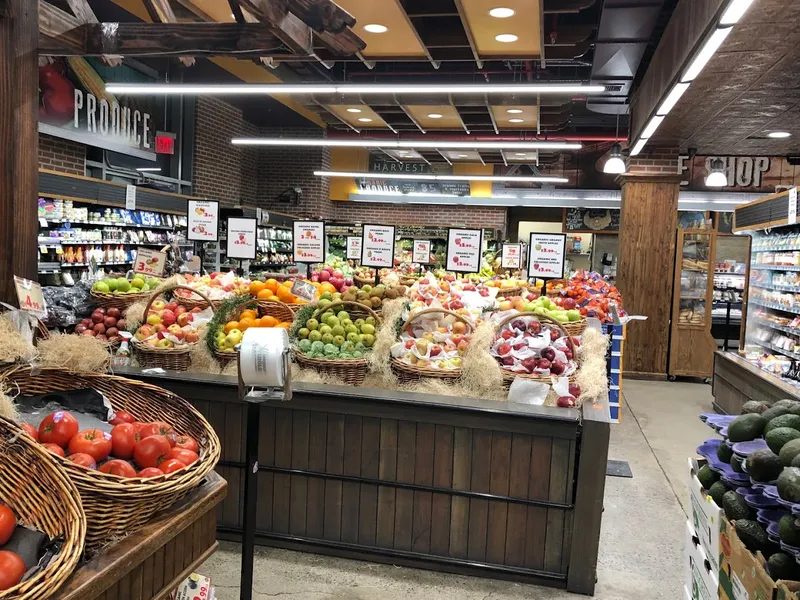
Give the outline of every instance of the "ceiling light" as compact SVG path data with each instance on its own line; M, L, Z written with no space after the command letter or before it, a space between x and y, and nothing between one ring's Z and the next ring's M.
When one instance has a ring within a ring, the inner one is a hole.
M364 26L364 30L368 32L377 34L384 33L389 29L385 26L380 24L368 24Z
M652 136L663 121L665 117L661 116L654 116L650 121L641 134L640 134L642 138L647 139L651 138Z
M688 83L677 83L657 111L657 115L666 116L677 103L688 88L690 84Z
M706 187L723 187L727 185L727 177L724 172L724 163L721 158L716 158L711 163L711 171L705 181Z
M489 15L496 18L508 18L514 15L515 11L513 9L502 7L497 7L499 8L494 8L489 11Z
M232 138L231 143L235 145L249 145L299 147L351 147L374 148L401 148L464 149L468 150L487 149L500 149L515 150L519 149L576 150L582 149L582 144L575 142L537 141L504 142L462 141L450 141L446 140L432 141L404 141L385 139L378 140L363 138L341 139L317 138L308 139L288 138Z
M162 168L158 167L143 167L141 168L136 168L136 171L143 172L160 172Z
M429 118L434 119L438 119L442 118L442 115L438 113L431 113L426 116Z
M441 175L419 174L379 173L338 171L314 171L314 176L334 177L372 178L389 179L416 180L459 181L472 181L523 182L554 183L568 183L568 178L545 176L492 176L470 175Z
M508 109L506 112L509 114L519 114L523 112L521 109Z
M737 23L753 2L753 0L733 0L730 4L720 20L720 25L733 25Z
M372 119L367 117L358 118L359 123L360 122L367 123L372 122Z
M469 158L469 155L465 154L458 154L457 153L456 158Z
M511 34L500 34L495 37L496 41L503 43L512 43L518 41L518 36Z
M611 147L610 155L603 168L603 172L609 174L621 174L626 172L626 165L622 158L622 150L620 144L616 143Z
M361 109L355 108L349 108L348 107L347 112L352 113L361 113L362 111Z
M515 156L520 157L527 157L527 154L525 153L515 153Z
M518 118L513 118L509 119L510 124L511 123L520 123L524 122L524 119Z
M681 78L681 82L691 82L697 77L727 37L732 30L731 26L723 29L717 29L707 41L702 48L697 54L692 62Z
M647 143L647 139L640 139L633 147L630 153L630 156L637 156L641 151Z
M776 131L768 133L768 137L770 138L777 139L782 139L786 138L791 137L791 133L782 131Z

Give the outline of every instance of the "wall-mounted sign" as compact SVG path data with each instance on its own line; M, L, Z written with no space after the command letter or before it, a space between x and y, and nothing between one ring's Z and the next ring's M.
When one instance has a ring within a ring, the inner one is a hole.
M480 272L481 261L483 232L479 229L463 229L449 228L448 235L446 266L446 270L455 272L474 273Z
M361 259L362 242L362 238L359 236L348 236L346 239L346 259L359 260Z
M711 162L718 157L722 160L724 172L727 178L727 185L721 188L714 188L713 192L719 190L732 192L763 193L774 193L779 185L785 188L800 185L800 166L791 164L786 158L780 157L754 156L693 156L683 155L678 158L677 172L683 176L682 186L694 191L711 191L704 183L710 171Z
M356 178L359 193L382 192L389 192L405 194L411 193L418 194L443 194L459 196L469 196L471 192L470 181L458 182L420 181L371 178Z
M176 134L161 131L157 131L155 137L155 150L157 154L167 154L172 155L174 154Z
M324 221L293 221L293 261L297 263L320 263L325 261L325 225Z
M137 247L137 251L136 258L133 269L134 273L139 273L154 277L163 277L167 257L166 253L154 250L150 248L142 247Z
M41 285L37 282L31 281L14 275L14 282L17 294L20 309L24 311L32 313L39 317L47 317L47 312L46 304L43 295Z
M788 211L788 224L792 225L797 223L797 215L798 193L798 187L794 187L789 190Z
M136 185L126 185L126 210L136 210Z
M510 269L516 270L521 268L522 254L522 244L514 243L516 244L503 244L501 252L501 268Z
M576 233L618 233L620 226L621 210L605 209L571 208L563 208L563 228L565 232Z
M253 218L249 218L229 217L227 223L227 257L230 259L241 259L254 260L256 257L257 245L257 221Z
M426 265L431 263L431 240L413 240L412 258L412 262Z
M187 217L188 226L187 231L187 239L190 241L213 242L218 241L218 232L219 204L215 201L202 201L188 200Z
M361 264L368 267L383 268L390 268L394 266L395 226L371 225L363 224Z
M560 279L564 277L564 268L566 249L566 234L531 233L530 239L528 263L528 276L546 279Z

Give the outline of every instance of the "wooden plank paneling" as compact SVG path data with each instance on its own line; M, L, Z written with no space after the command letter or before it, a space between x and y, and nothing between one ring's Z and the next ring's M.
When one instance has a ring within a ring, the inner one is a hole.
M258 500L256 514L256 526L258 530L269 531L272 527L273 495L274 473L267 471L263 471L258 474L257 483L257 494ZM260 416L260 426L258 460L260 466L274 466L275 436L275 408L262 406Z
M563 440L553 440L552 451L549 490L549 500L562 503L567 502L567 492L572 474L569 470L570 460L570 442ZM563 535L565 523L565 513L564 509L551 508L547 509L547 529L544 566L547 571L558 572L562 570Z
M454 428L449 426L437 425L435 429L433 476L433 486L446 489L452 488L453 480ZM431 516L431 540L430 549L431 553L447 557L449 549L451 506L451 497L445 494L434 494L432 499Z
M275 457L275 467L291 468L292 453L293 411L289 409L276 408ZM287 474L275 473L274 478L273 523L273 530L280 533L289 533L291 477Z
M381 427L380 419L376 418L364 417L362 421L361 464L361 476L378 480L379 474L381 441L380 443ZM376 541L378 486L371 484L360 484L358 542L365 545L374 546Z
M507 496L509 491L509 482L511 451L511 434L498 432L492 432L492 443L490 481L490 493L498 495ZM505 554L508 508L508 502L490 502L489 509L487 547L487 561L502 565L505 561Z
M426 423L417 423L414 482L421 485L431 486L433 482L434 443L435 425ZM412 542L412 548L414 552L428 553L430 549L432 496L430 492L414 491Z
M414 477L416 434L416 423L407 421L399 421L398 426L397 482L414 483ZM394 536L394 548L404 550L411 550L412 545L413 515L413 491L405 489L396 489L396 506Z
M313 538L322 538L323 534L325 499L325 481L321 478L309 477L307 487L307 495L308 503L306 511L306 521L307 536ZM326 472L327 424L327 415L313 411L310 415L309 436L309 457L308 466L310 471Z
M511 451L509 481L509 496L517 498L527 498L531 475L530 467L532 442L531 437L519 434L513 434L511 442ZM527 509L523 504L510 503L508 507L508 514L506 530L505 564L516 566L524 566L527 517Z
M553 440L550 438L536 437L532 440L528 495L528 499L545 500L549 499L550 473L551 453ZM524 567L543 570L544 564L546 534L547 526L547 509L542 507L528 506L527 510Z
M398 421L391 419L380 419L380 445L379 476L382 481L395 481L397 473L398 429ZM376 542L379 547L390 548L394 545L395 504L396 492L395 487L385 486L380 486L378 492L378 504Z
M462 490L469 490L471 484L472 462L472 442L473 430L461 427L454 427L453 481L453 489ZM466 558L468 547L469 515L469 499L461 496L454 496L451 501L450 536L449 555L458 558Z
M324 536L325 540L340 540L341 534L342 488L342 482L329 479L325 481ZM328 415L326 473L343 473L344 451L344 428L345 420L344 415L332 413Z
M470 489L475 492L490 493L490 477L492 432L476 428L473 432L472 447L472 468ZM486 561L486 551L488 520L488 501L480 499L470 499L469 518L468 548L467 557L472 560Z
M308 499L308 476L292 475L290 479L290 526L289 530L291 534L303 536L306 534L306 514ZM308 411L297 410L293 412L292 451L291 463L292 469L308 470L309 461L309 426L310 416Z
M342 504L341 537L343 542L358 543L359 504L360 500L360 484L352 482L342 482ZM361 465L362 417L350 415L345 415L344 459L343 470L345 475L360 476Z

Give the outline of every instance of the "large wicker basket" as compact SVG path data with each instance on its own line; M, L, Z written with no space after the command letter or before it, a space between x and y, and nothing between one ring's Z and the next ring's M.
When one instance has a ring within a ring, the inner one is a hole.
M56 369L41 369L34 375L29 367L18 366L3 372L0 376L18 389L21 395L39 395L44 393L91 388L104 395L115 410L127 410L140 422L163 421L173 426L178 433L192 436L200 446L200 459L191 465L174 473L152 478L124 478L85 468L63 458L54 455L76 486L80 494L87 520L86 546L88 550L96 550L116 537L129 534L159 511L168 507L200 484L216 465L220 457L220 443L216 434L204 417L190 404L173 393L156 386L116 376L90 373L72 374Z
M150 292L141 292L121 294L104 293L91 290L90 295L97 304L105 308L116 308L123 312L131 305L147 298Z
M59 552L48 566L17 586L0 592L0 600L35 600L51 597L75 569L83 552L87 523L78 490L54 456L24 433L17 424L0 417L0 503L8 506L23 524L41 531L49 537L64 539Z
M294 314L285 303L275 300L273 301L265 301L271 304L282 305L282 307L278 307L274 310L267 314L276 318L280 318L281 321L293 321ZM223 367L238 360L239 356L239 351L229 352L223 352L215 349L213 354L218 363ZM249 307L255 306L260 309L263 301L259 301L254 298L237 307L235 313L239 316L241 312ZM232 315L224 316L223 320L229 320ZM279 313L281 317L276 316Z
M301 368L313 370L321 374L334 376L342 380L349 385L361 385L365 379L367 363L366 358L356 359L333 359L309 357L294 348L294 359ZM365 314L374 318L377 326L381 321L380 316L371 309L352 301L338 301L323 307L318 307L310 317L315 319L325 312L341 307L351 313L351 316Z
M258 300L257 304L259 311L262 316L270 316L274 317L280 321L286 321L290 322L294 320L294 315L303 305L289 305L277 299L270 299L268 300ZM295 309L292 307L294 306L298 307Z
M498 287L498 296L507 297L520 296L524 289L520 287L508 288L503 289Z
M161 368L166 370L181 371L187 370L191 362L192 345L187 344L181 347L166 348L156 348L133 338L131 341L133 354L141 368ZM176 289L186 289L202 297L204 306L212 306L211 301L202 293L187 286L181 285L173 285L151 295L143 314L146 320L152 304L162 293Z
M561 323L562 329L567 332L569 336L580 336L584 332L588 325L588 319L585 317L581 317L581 320Z
M393 372L401 383L406 383L418 381L423 378L433 378L448 382L453 382L460 377L462 372L461 368L444 370L418 366L406 363L399 359L392 357L390 366ZM414 321L423 316L432 314L451 315L466 325L468 335L474 330L474 323L457 313L443 308L429 308L413 312L400 330L405 331L410 329Z

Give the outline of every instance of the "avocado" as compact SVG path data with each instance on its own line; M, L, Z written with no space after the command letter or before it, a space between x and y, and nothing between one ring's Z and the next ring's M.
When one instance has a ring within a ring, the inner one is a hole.
M781 459L770 450L764 449L751 453L746 460L746 469L752 480L759 482L768 482L773 481L778 478L784 467Z
M718 507L723 507L723 498L724 494L729 490L721 481L717 481L709 488L707 492L710 497L714 500Z
M761 551L763 552L769 548L769 540L766 532L757 521L745 519L740 519L735 522L735 529L738 536L744 545L752 552Z
M800 439L794 439L784 444L779 454L781 460L784 466L789 466L795 457L800 454Z
M733 454L732 450L727 444L723 443L718 446L717 451L717 456L721 462L730 463Z
M763 433L767 422L762 415L754 414L746 414L736 417L728 426L728 439L732 442L738 442L749 441L760 437Z
M723 507L726 517L731 521L736 521L740 519L750 519L754 518L753 511L742 496L732 490L726 492L723 496Z
M795 467L800 467L800 454L797 454L792 460L790 466Z
M776 581L781 580L787 580L796 581L800 576L800 568L796 562L794 557L792 557L783 552L775 552L769 559L767 564L769 573L772 579Z
M733 454L729 463L733 471L737 473L744 473L743 466L743 459L737 455Z
M743 405L742 410L742 414L762 414L770 408L768 404L764 402L760 401L748 401Z
M774 402L771 407L779 406L780 407L785 407L790 408L799 404L800 404L800 401L793 399L781 399Z
M703 488L707 490L715 483L719 480L719 475L711 469L708 465L704 465L698 472L697 477L701 484Z
M781 499L795 503L800 503L800 468L794 467L786 467L778 478L776 484L778 493Z
M783 414L785 415L778 416L770 420L766 425L764 431L765 434L775 429L782 427L786 427L798 430L800 430L800 415L794 414Z
M793 515L787 514L780 519L778 527L780 540L787 544L796 547L800 547L800 529L795 524L795 518Z
M774 405L768 409L760 415L768 422L775 418L791 413L790 407L785 405Z
M788 442L794 439L800 438L800 431L785 427L779 427L770 431L765 435L765 439L768 446L773 453L779 454L782 447Z

